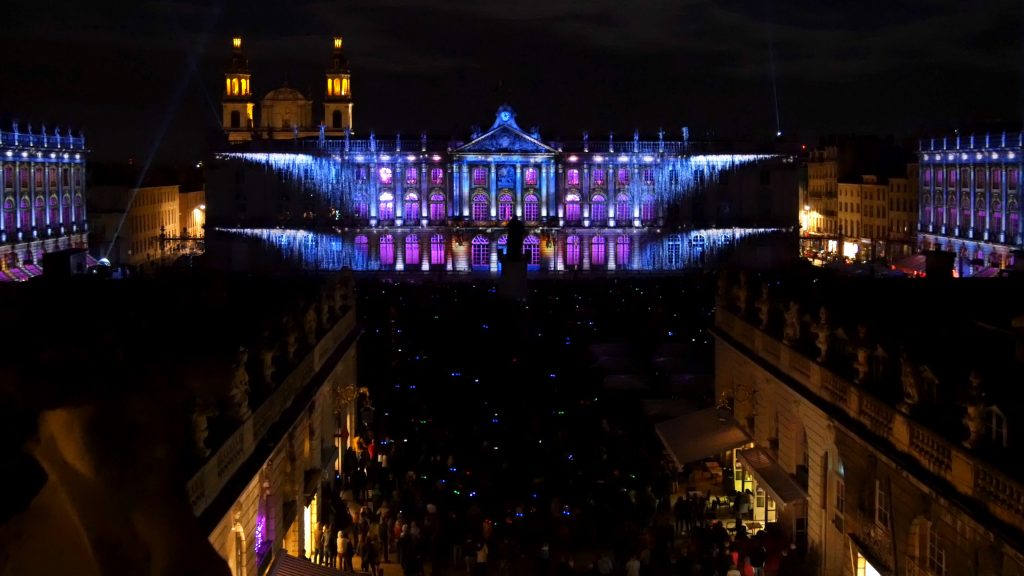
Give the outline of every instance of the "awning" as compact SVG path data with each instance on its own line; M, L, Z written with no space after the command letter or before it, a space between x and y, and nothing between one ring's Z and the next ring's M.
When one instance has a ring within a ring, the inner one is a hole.
M750 440L746 433L730 418L722 420L718 408L710 407L654 425L656 432L679 467L706 458L719 455L728 450L747 444Z
M767 491L777 503L787 505L807 498L807 495L785 471L768 453L764 448L756 447L736 452L737 456L743 463L747 471L751 473L759 483L763 489Z
M268 573L269 576L339 576L341 573L337 570L328 567L315 564L309 560L297 558L283 553L277 555Z

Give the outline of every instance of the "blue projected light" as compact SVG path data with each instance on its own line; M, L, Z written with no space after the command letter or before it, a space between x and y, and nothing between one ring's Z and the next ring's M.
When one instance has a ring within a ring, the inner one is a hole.
M500 113L500 119L504 122L508 122L511 118L511 114L509 111L505 110Z

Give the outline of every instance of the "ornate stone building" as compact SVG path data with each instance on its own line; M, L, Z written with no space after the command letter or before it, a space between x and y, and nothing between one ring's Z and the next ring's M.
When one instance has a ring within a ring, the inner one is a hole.
M1024 137L1021 133L1009 134L1005 133L935 138L920 143L920 191L919 242L922 249L937 249L954 252L957 256L956 266L962 276L970 275L972 266L1002 269L1013 265L1014 251L1024 248L1021 224L1024 208L1021 199L1020 177L1024 161Z
M1012 454L1021 436L1013 425L1019 413L1012 386L1024 367L1024 308L1011 297L1021 289L1019 279L984 285L946 281L898 281L829 277L812 271L813 278L734 276L723 281L715 321L717 395L754 444L737 452L735 478L751 482L759 500L774 500L779 522L825 575L1024 575L1024 477Z
M64 134L58 128L49 133L45 128L34 134L30 125L23 133L16 122L11 131L0 131L0 189L2 193L0 228L0 281L22 281L41 272L39 265L43 254L68 248L87 248L85 204L85 146L83 137Z

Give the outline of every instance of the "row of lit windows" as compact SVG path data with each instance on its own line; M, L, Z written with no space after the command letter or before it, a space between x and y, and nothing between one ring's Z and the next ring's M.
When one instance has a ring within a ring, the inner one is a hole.
M33 170L23 166L18 172L20 176L20 186L22 190L28 189L32 180L32 172L35 176L34 182L35 188L42 188L47 181L51 189L56 188L58 184L58 171L62 172L62 182L64 186L70 186L72 176L71 172L74 171L74 181L77 186L81 186L81 171L78 167L73 169L65 167L61 168L53 167L45 168L39 165ZM4 187L9 190L13 188L17 180L14 175L15 169L13 165L7 164L3 170ZM45 178L47 172L49 177Z
M70 195L65 195L60 203L56 195L51 195L47 203L42 196L37 196L34 205L34 213L37 228L45 227L48 221L51 226L55 226L60 223L69 224L75 221L80 222L84 221L84 209L82 202L81 195L76 195L73 204ZM16 205L13 198L9 196L3 202L3 221L4 229L10 231L18 229L18 219L20 211L20 219L21 229L25 231L31 230L33 223L33 206L27 197L22 197L19 210L14 209Z
M471 206L471 213L473 220L482 221L490 219L490 202L487 194L477 194L472 197ZM395 198L389 191L379 195L377 218L382 221L395 220ZM570 222L581 222L581 197L575 194L566 194L565 219ZM601 195L594 195L590 202L590 218L595 222L601 222L608 218L606 199ZM441 194L431 194L429 205L429 219L436 222L445 219L445 197ZM419 196L415 193L409 193L404 196L404 219L411 223L419 219ZM527 194L523 200L523 218L527 221L538 221L540 202L536 194ZM497 219L504 221L511 220L515 203L511 194L503 194L498 197L497 210ZM642 222L651 222L657 217L654 196L644 194L640 204L640 217ZM629 196L621 194L616 197L615 212L627 224L631 213ZM358 219L368 219L368 202L361 196L356 198L353 208L353 215Z
M470 170L472 186L488 186L489 169L484 167L477 167ZM524 168L523 173L523 181L525 186L538 186L539 172L537 168ZM378 171L379 182L384 185L390 185L394 183L395 176L393 169L389 167L380 167ZM593 186L600 187L606 185L606 170L598 167L591 172L591 179ZM580 186L580 170L573 168L566 171L565 180L566 186ZM409 167L404 170L404 183L410 185L416 185L418 178L418 171L416 167ZM617 183L621 186L627 186L630 181L629 168L620 168L617 172ZM655 169L646 167L641 174L643 183L647 185L653 185L655 180ZM431 183L437 185L443 184L443 168L432 168L431 173ZM366 166L359 166L356 171L357 181L367 181L367 170Z
M923 182L926 187L931 185L933 173L935 181L935 185L940 187L944 185L944 180L949 187L956 187L958 178L961 185L965 187L970 185L971 170L950 168L949 170L925 168L922 175ZM1001 186L1003 170L999 168L993 168L989 170L985 168L974 169L975 187L984 188L986 180L986 172L989 176L989 180L993 189L997 189ZM1017 190L1019 183L1019 171L1015 168L1009 168L1005 170L1008 189Z
M343 77L327 77L327 96L347 96L350 92L350 79L347 75Z
M244 76L230 76L226 78L226 94L230 96L250 96L250 91L249 78Z

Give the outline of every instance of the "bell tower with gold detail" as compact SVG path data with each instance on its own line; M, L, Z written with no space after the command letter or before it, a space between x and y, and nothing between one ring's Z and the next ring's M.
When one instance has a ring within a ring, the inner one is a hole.
M327 132L343 133L347 130L352 131L352 117L353 107L349 65L343 51L343 40L340 35L333 38L333 51L331 64L326 73L326 88L324 104L324 123Z
M232 38L232 56L228 69L225 74L225 91L222 99L223 119L223 127L228 136L228 142L251 141L254 124L253 114L254 106L251 93L251 82L247 59L244 55L242 48L242 39L239 35Z

